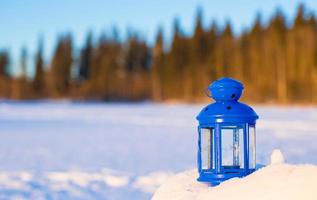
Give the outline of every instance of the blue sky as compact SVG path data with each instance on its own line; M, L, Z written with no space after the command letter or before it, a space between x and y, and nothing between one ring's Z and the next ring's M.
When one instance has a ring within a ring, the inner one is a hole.
M8 48L15 62L14 66L17 72L17 62L20 52L22 46L27 46L30 57L34 55L36 49L39 36L43 37L45 49L45 55L47 60L51 55L58 35L65 32L71 32L74 39L74 44L77 49L81 46L88 31L92 30L97 38L102 31L108 31L114 26L118 27L122 38L125 36L128 28L139 31L149 42L153 42L155 35L158 26L163 26L167 38L171 36L172 21L175 17L179 17L181 25L186 33L191 33L193 26L195 12L198 6L202 6L204 13L204 22L206 26L214 19L223 24L226 20L230 19L236 33L251 25L257 12L261 12L264 20L268 20L277 7L281 7L287 16L291 18L295 15L296 8L300 2L304 2L308 8L316 12L317 8L317 0L304 0L300 1L294 0L282 0L278 1L274 0L231 0L233 1L225 0L220 1L210 0L129 0L56 0L52 1L46 0L0 0L0 48Z

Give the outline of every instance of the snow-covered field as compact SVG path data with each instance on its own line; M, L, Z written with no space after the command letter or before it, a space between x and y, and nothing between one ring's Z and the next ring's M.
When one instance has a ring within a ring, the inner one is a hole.
M82 103L58 102L0 102L0 199L149 199L158 186L173 174L196 166L196 124L195 117L203 105L167 105L146 103L130 104ZM288 163L306 163L317 164L317 107L297 107L254 106L260 117L257 128L257 161L264 164L268 163L272 150L276 148L281 149Z

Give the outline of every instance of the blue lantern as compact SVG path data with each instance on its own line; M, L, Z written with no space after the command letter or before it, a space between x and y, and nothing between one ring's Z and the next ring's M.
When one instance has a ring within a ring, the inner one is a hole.
M255 126L258 116L252 108L245 104L238 102L243 90L243 85L239 82L230 78L223 78L215 81L208 88L215 102L207 106L201 111L197 117L199 122L198 131L198 166L199 176L197 181L211 183L211 185L217 185L223 181L227 180L234 177L243 177L255 171L256 167L256 143Z

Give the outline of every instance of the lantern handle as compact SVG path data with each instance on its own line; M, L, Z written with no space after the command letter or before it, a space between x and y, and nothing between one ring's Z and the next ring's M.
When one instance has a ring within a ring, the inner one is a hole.
M211 98L212 98L211 94L208 88L205 88L204 91L205 95Z

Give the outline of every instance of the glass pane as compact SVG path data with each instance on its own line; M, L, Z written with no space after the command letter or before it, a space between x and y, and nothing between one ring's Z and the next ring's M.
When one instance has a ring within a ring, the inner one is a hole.
M250 125L249 128L249 168L251 169L255 169L256 165L256 137L255 126L251 125L253 126Z
M222 136L221 140L222 148L222 165L224 168L231 169L236 169L243 168L244 166L243 144L243 128L241 127L237 127L233 126L231 127L222 127Z
M201 149L202 165L202 169L213 169L215 165L214 164L214 159L211 159L214 157L213 136L214 129L208 129L205 128L201 129Z

